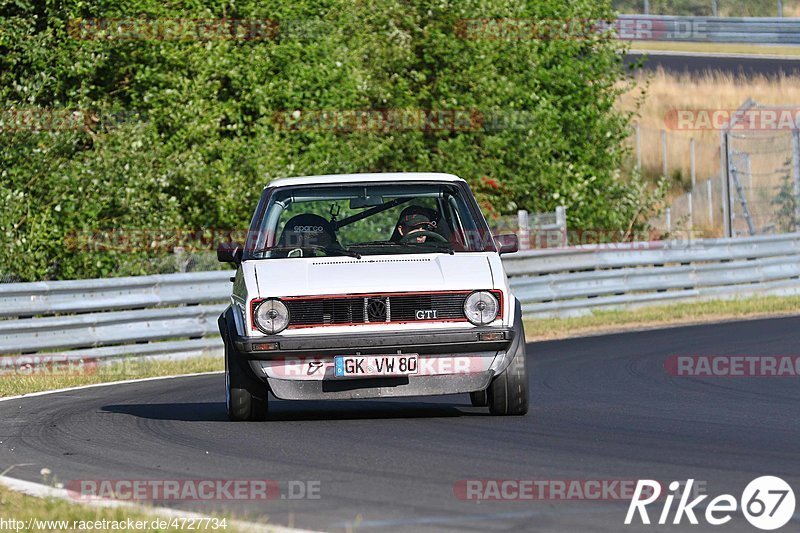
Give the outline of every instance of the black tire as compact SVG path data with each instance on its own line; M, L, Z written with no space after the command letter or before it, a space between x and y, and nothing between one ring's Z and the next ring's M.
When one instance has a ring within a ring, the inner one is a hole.
M470 394L470 399L472 406L477 407L484 407L488 406L488 398L487 391L485 388L484 390L472 392Z
M254 377L243 366L247 364L235 350L225 342L225 355L226 399L226 408L229 419L233 421L261 421L266 420L268 412L268 390L267 385Z
M499 375L494 378L487 390L489 411L493 415L525 415L528 411L528 377L526 361L526 353L524 331L521 331L520 341L514 357L508 367Z

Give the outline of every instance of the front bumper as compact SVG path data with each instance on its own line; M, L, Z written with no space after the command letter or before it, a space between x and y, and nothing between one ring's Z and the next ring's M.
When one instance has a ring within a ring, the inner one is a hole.
M220 317L220 328L239 356L257 378L266 382L274 395L282 399L350 399L455 394L484 390L494 377L506 369L515 355L519 353L524 357L525 337L521 322L517 320L513 327L476 327L468 329L443 329L406 332L327 334L290 337L285 336L243 337L228 325L235 324L230 316L226 319L230 309ZM332 378L330 367L333 357L339 355L374 355L413 353L429 363L446 363L450 360L466 362L467 371L440 371L430 375L352 379ZM295 364L308 365L311 359L315 366L301 366L301 373L290 373L285 369L296 368ZM502 339L486 340L484 335L502 333ZM262 350L259 345L277 343L276 349ZM280 374L280 367L285 364L284 373ZM317 370L320 364L325 366L323 370Z
M358 353L381 354L391 354L400 350L406 353L431 354L466 353L508 350L515 341L516 332L513 328L477 327L467 330L455 330L451 329L416 331L412 333L402 332L371 333L328 335L289 336L244 337L234 333L232 337L237 351L248 359L266 359L278 357L295 356L349 355ZM481 340L487 334L502 334L502 340ZM278 348L270 350L260 350L258 345L269 345L277 342Z
M386 398L414 396L423 396L466 393L485 389L489 384L494 374L490 371L469 374L422 376L416 377L331 380L303 381L271 378L267 380L271 390L276 397L287 400L341 399Z

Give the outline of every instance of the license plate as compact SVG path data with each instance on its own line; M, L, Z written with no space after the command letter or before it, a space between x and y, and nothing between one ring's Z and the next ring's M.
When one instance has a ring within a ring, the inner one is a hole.
M353 356L335 356L334 361L334 377L360 377L412 375L418 373L418 354L405 354L399 355Z

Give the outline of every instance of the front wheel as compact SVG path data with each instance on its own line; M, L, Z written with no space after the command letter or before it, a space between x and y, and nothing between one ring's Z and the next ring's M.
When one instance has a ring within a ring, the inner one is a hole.
M528 376L526 362L526 354L524 334L516 353L508 367L500 374L494 378L486 391L490 413L494 415L525 415L528 410Z
M227 413L230 420L235 421L262 421L267 418L268 406L267 386L262 382L249 374L243 367L244 363L226 342L225 351L225 368L226 402Z

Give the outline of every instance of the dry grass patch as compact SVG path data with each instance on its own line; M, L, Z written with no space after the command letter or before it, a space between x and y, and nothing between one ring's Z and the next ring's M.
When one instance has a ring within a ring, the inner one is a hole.
M6 528L12 531L86 532L91 530L106 531L186 531L190 520L173 522L171 517L162 517L147 509L136 509L121 507L114 508L87 506L55 498L39 498L25 495L0 486L0 514L7 524L17 526ZM231 519L218 518L216 522L195 520L193 531L216 531L237 532L243 530L235 526ZM9 520L22 521L9 524ZM223 523L228 527L222 528Z
M3 371L0 375L0 397L93 384L163 376L189 374L223 370L223 358L207 356L180 360L150 360L132 357L115 363L95 365L94 364L56 365L50 367L12 368L3 367Z
M757 55L800 56L800 46L755 45L744 43L719 43L697 42L674 42L652 41L633 41L630 48L635 51L691 52Z
M661 131L667 130L667 148L668 176L673 180L673 195L679 195L690 187L690 141L693 137L696 142L697 181L719 175L720 161L720 134L719 130L681 131L671 129L666 120L668 112L676 110L737 110L747 98L754 98L759 104L781 106L795 105L800 109L800 76L782 76L775 78L760 76L749 78L716 71L708 72L699 76L687 74L675 75L659 69L655 74L640 73L635 87L621 96L618 104L620 109L628 111L635 110L637 98L645 87L647 91L646 98L639 111L643 173L654 180L662 174L662 154ZM787 154L776 154L773 161L759 162L765 168L784 165ZM632 135L631 143L636 142Z

